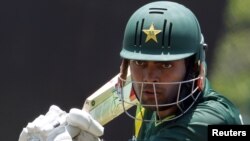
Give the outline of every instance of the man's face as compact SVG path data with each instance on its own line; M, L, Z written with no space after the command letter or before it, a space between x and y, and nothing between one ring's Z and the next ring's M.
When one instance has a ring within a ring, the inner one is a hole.
M172 61L164 62L145 61L141 61L131 60L130 63L129 62L132 79L135 82L144 82L142 83L133 83L133 87L137 96L141 103L145 107L155 110L156 110L156 106L145 106L148 105L156 105L167 104L171 103L176 102L177 97L180 84L178 83L173 84L169 84L169 83L174 82L179 82L184 80L185 74L186 73L185 60L183 59L181 60ZM168 107L159 107L159 110L163 110L167 108ZM162 84L159 83L164 83Z

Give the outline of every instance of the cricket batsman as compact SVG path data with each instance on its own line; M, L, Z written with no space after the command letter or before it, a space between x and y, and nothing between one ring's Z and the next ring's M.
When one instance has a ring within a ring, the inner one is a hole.
M192 11L179 3L167 1L150 2L135 11L128 21L125 29L122 47L120 54L122 59L120 75L117 87L121 95L120 97L123 104L130 103L123 97L124 91L124 84L128 83L132 84L130 92L138 101L134 104L137 108L136 113L124 112L135 120L135 132L133 136L133 141L207 141L207 125L215 125L243 124L240 113L237 107L225 97L212 89L206 76L207 69L205 59L205 52L207 46L204 40L198 20ZM57 106L53 105L45 115L41 115L31 122L24 128L20 135L19 141L99 141L104 132L104 127L87 112L83 110L72 108L68 113L62 110ZM130 70L131 76L129 80L125 77ZM134 125L131 125L131 131L132 129Z

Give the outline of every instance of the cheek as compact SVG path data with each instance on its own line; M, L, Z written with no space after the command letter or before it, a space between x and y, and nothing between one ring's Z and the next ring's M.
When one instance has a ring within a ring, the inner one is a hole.
M143 78L141 71L142 70L137 69L139 68L133 67L131 64L130 67L131 77L132 81L138 82L142 82L142 78ZM134 89L137 96L140 97L138 94L140 94L141 89L141 85L138 83L133 83L133 89Z
M185 77L186 73L186 67L184 66L180 66L170 71L165 72L161 75L163 76L161 77L163 82L176 82L183 81Z
M180 67L176 72L177 78L178 76L179 81L184 80L186 73L186 67L184 65Z
M135 81L141 82L142 80L143 75L142 77L142 71L136 68L137 67L130 66L131 78L134 82Z

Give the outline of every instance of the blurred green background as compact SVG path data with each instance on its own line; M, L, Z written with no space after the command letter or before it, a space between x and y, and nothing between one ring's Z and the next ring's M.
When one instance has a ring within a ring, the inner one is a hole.
M224 15L225 30L222 35L220 39L218 40L213 61L215 61L211 63L213 69L209 75L213 88L219 92L226 96L231 100L239 107L242 114L243 118L245 124L250 124L250 62L250 10L249 8L250 4L250 0L229 0Z

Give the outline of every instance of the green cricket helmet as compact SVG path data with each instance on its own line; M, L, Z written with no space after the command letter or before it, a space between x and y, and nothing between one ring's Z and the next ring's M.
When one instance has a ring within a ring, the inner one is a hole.
M152 83L150 85L173 85L180 85L180 89L177 94L181 93L182 87L191 83L192 87L191 92L181 99L178 95L177 101L173 103L168 103L161 105L142 105L140 98L137 98L142 107L157 106L155 107L177 105L182 113L175 118L180 116L190 109L199 96L193 96L197 93L201 93L204 87L206 70L205 55L205 49L206 45L203 38L198 20L195 16L189 9L182 5L174 2L162 1L159 2L153 2L145 5L137 10L130 18L125 29L122 50L119 55L124 58L121 67L121 76L119 81L123 81L122 84L127 83L124 73L128 66L124 61L131 60L156 61L171 61L183 59L193 56L195 57L194 62L197 66L198 76L189 80L185 80L180 82ZM192 103L188 107L184 109L180 106L185 100L191 98L192 98ZM133 80L130 82L134 85L149 85L145 82L134 82ZM122 89L120 93L126 93ZM126 103L130 102L122 99ZM157 96L156 91L155 92L155 96Z
M198 63L199 71L200 75L204 75L205 77L206 72L205 53L205 49L206 45L201 31L199 23L193 12L184 6L175 2L163 1L153 2L145 5L137 10L130 18L126 26L124 34L122 49L120 53L120 56L125 59L132 60L155 61L170 61L188 58L193 55L195 55L195 62Z
M195 54L199 55L199 53L203 46L203 39L200 28L199 24L194 14L188 9L182 5L172 2L160 1L162 2L154 2L146 5L137 10L131 17L128 22L125 31L123 42L123 47L120 53L121 57L123 58L135 60L162 61L167 61L183 59ZM199 59L200 57L196 58Z

